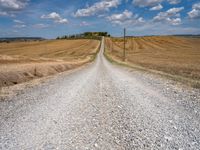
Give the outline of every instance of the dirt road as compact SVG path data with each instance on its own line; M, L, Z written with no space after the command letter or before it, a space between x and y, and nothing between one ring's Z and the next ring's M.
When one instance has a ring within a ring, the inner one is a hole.
M0 102L0 149L69 149L79 149L154 149L200 149L200 91L175 85L174 82L148 73L132 70L111 64L104 58L103 53L104 43L102 43L101 50L95 62L81 69L76 70L72 72L65 72L41 84L25 90L15 97Z

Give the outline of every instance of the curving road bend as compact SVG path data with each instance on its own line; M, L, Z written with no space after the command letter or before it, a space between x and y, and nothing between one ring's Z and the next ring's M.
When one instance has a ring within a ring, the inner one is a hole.
M60 149L77 150L94 149L120 149L164 149L191 150L200 149L200 91L198 90L181 87L174 85L173 82L151 74L121 67L109 63L103 56L104 42L103 39L100 52L95 62L81 69L71 72L65 72L41 84L29 89L25 89L22 93L10 99L4 101L0 101L0 149L10 149L14 150L25 149Z

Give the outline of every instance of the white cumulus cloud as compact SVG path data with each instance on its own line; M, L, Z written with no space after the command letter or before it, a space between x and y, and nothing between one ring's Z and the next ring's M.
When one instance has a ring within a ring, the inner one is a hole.
M90 23L86 22L87 21L82 21L80 24L80 26L90 26Z
M181 0L169 0L167 1L171 4L177 4L181 2Z
M152 11L160 10L164 7L160 4L158 4L158 5L151 8L149 9Z
M14 25L14 28L23 28L28 27L24 24L18 24Z
M123 13L119 14L114 14L108 17L108 20L113 21L124 21L128 19L132 18L133 14L133 13L127 10L126 9Z
M163 0L133 0L133 4L136 6L143 7L152 7L157 5L161 3Z
M115 7L115 8L120 4L121 0L103 0L101 1L96 3L91 6L87 7L88 8L78 9L74 15L76 17L83 17L92 16L98 13L103 11L107 11L111 8Z
M192 9L189 13L188 11L189 18L194 19L199 19L200 17L200 2L198 3L197 3L192 6Z
M107 17L108 20L114 24L123 25L129 25L139 23L144 22L144 19L141 17L138 18L136 14L135 17L132 12L127 10L124 11L124 12L116 14L112 14L112 15Z
M20 11L25 8L28 4L29 0L0 0L0 15L12 15L18 12L19 11Z
M42 15L41 18L44 19L50 19L54 20L55 23L63 24L67 24L68 22L68 20L64 18L61 17L58 13L54 12L51 13L47 15Z
M19 24L24 24L24 22L20 20L15 19L15 20L12 21L16 23Z
M13 10L19 10L24 8L27 4L29 0L0 0L0 7L3 8Z
M164 21L169 23L173 25L177 25L181 24L180 12L184 9L184 7L181 7L177 8L172 8L166 11L167 12L161 12L157 14L159 15L156 15L153 19L153 21L157 22L161 22Z
M180 25L181 23L181 18L167 18L167 20L170 24L175 25Z
M8 14L8 13L4 11L0 11L0 16L7 16Z

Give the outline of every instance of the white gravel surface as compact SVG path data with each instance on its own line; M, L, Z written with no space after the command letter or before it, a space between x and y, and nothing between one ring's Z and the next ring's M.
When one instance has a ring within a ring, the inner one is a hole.
M147 73L125 68L111 64L104 58L103 53L104 43L102 42L101 50L95 62L81 69L71 72L65 72L43 83L27 89L20 93L16 96L0 102L0 149L7 149L18 150L25 149L29 150L36 149L62 149L72 150L97 149L107 150L126 149L163 149L192 150L200 149L200 90L178 86L172 81Z

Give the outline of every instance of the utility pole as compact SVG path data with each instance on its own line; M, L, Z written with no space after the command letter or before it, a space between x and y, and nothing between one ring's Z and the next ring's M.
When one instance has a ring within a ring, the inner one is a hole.
M126 29L124 27L124 46L123 57L123 61L126 61Z
M112 47L111 52L113 52L113 36L111 39L112 43Z
M112 49L112 37L110 37L110 41L108 41L109 45L110 52Z
M132 51L134 51L134 46L133 42L134 38L132 37L131 36L132 46Z

